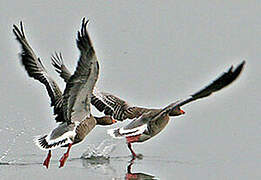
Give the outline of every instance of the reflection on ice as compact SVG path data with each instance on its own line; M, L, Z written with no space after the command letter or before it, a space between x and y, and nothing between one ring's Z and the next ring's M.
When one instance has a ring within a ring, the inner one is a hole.
M135 173L131 172L131 168L134 162L134 161L133 159L127 167L127 172L125 176L125 180L156 180L155 176L141 172Z

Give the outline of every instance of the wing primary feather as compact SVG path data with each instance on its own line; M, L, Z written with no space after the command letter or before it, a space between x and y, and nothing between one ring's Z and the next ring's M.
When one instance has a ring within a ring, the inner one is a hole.
M201 98L204 98L212 94L213 93L218 91L227 86L237 79L244 67L245 63L245 61L242 61L235 69L231 66L228 71L224 73L210 84L201 90L195 93L188 98L176 104L173 108L178 107L180 107L186 104Z
M33 78L44 84L47 90L49 96L51 100L51 106L54 106L54 114L56 115L60 113L62 107L56 106L57 102L61 98L62 94L58 86L54 80L48 75L46 70L40 58L37 58L33 50L27 41L26 37L25 36L24 29L22 21L20 21L20 29L15 25L13 25L13 32L16 37L16 39L20 44L22 48L22 52L20 54L22 64L24 67L28 75Z

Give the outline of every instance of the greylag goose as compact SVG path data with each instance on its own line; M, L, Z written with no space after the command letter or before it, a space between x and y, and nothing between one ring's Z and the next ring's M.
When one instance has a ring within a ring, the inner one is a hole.
M228 85L234 81L239 75L244 67L245 61L244 61L233 70L233 66L226 72L207 86L201 90L195 93L189 97L185 99L171 104L159 111L152 110L144 113L140 116L125 126L120 128L110 129L107 131L112 137L117 138L121 138L125 137L127 142L128 147L132 154L134 160L137 156L133 150L131 144L133 143L146 141L153 137L163 130L169 121L169 116L173 115L178 116L185 113L179 108L184 105L194 101L198 99L204 98L210 95L215 92L220 90Z
M134 119L134 120L124 127L120 128L112 129L108 130L108 134L115 138L119 138L126 137L128 147L135 159L136 155L131 146L131 143L138 142L143 142L151 138L163 130L167 124L170 116L178 116L186 113L180 108L180 107L198 99L204 98L210 95L215 92L220 90L233 82L240 74L244 66L245 60L234 69L232 65L229 70L224 73L210 84L201 90L184 100L175 102L164 108L156 109L146 108L135 106L131 106L125 101L109 93L101 92L95 87L91 98L91 102L99 111L103 112L107 115L111 116L117 120ZM56 53L56 55L52 57L52 63L56 70L64 80L66 83L71 75L69 71L65 65L63 61L62 55Z
M99 117L93 117L90 111L90 105L92 92L98 77L99 71L99 64L92 44L87 31L87 26L88 22L83 17L81 29L78 33L76 43L80 53L80 57L75 72L68 80L63 94L55 81L48 75L40 59L36 55L26 39L22 22L20 22L20 29L15 25L13 25L13 32L22 48L22 51L20 55L22 64L27 72L29 76L39 81L45 85L53 107L56 122L60 124L48 134L41 136L36 139L36 143L40 149L48 151L48 154L43 164L47 168L49 167L49 163L51 156L51 150L61 147L68 147L67 151L60 160L60 167L63 167L65 162L69 156L69 152L72 146L83 141L87 134L94 128L96 124L103 125L109 125L115 122L110 116Z

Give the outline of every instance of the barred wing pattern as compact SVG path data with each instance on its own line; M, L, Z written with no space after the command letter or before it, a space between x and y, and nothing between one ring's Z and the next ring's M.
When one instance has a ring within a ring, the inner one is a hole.
M104 112L105 115L110 115L117 120L123 121L123 120L127 119L131 119L136 118L140 116L145 112L149 110L150 109L133 106L130 106L127 102L111 94L103 92L99 92L96 87L95 89L94 87L93 95L91 101L92 105L94 105L99 111Z
M22 50L21 55L20 53L22 65L26 68L25 69L29 76L39 81L43 84L45 85L46 89L51 100L51 104L54 108L54 114L59 116L61 118L57 118L56 121L61 122L59 121L63 121L62 114L61 115L62 98L62 94L58 86L54 80L48 75L40 59L41 58L37 58L33 50L27 41L26 36L25 38L24 30L22 22L20 22L20 31L19 28L15 25L13 25L13 32L16 36L16 40L21 44Z

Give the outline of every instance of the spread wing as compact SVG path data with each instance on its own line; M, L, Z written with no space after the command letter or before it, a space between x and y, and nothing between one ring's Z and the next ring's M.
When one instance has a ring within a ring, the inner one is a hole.
M20 29L15 25L13 25L13 32L16 37L16 40L20 43L22 50L22 52L20 53L22 65L23 65L29 76L39 81L43 84L45 85L46 89L51 100L51 104L54 108L54 114L57 115L61 113L62 95L62 94L58 86L54 80L48 75L40 59L41 58L37 58L33 50L30 46L25 36L22 22L20 22ZM61 117L60 115L61 119L57 119L57 121L63 121L62 116Z
M83 17L81 31L78 31L77 46L80 51L80 57L75 71L73 75L69 79L66 86L63 96L63 109L64 117L67 122L76 121L80 121L84 120L88 117L90 117L90 107L91 95L96 82L98 77L99 70L99 66L96 55L87 31L87 26L88 22Z
M232 65L229 70L221 75L220 77L215 80L210 84L201 90L195 93L188 98L179 102L174 104L173 108L180 107L184 105L194 101L198 99L204 98L209 96L213 93L218 91L232 83L232 82L236 80L236 79L240 74L243 69L244 65L245 65L245 61L242 62L234 69ZM171 107L171 109L170 112L172 109Z
M104 112L105 115L109 115L113 117L114 119L122 121L126 119L132 119L140 116L147 109L133 106L131 106L125 101L111 94L103 92L98 91L98 90L95 86L91 99L91 104L95 106L97 110L101 111L99 112ZM55 68L56 72L58 72L61 78L63 78L65 82L68 82L69 78L70 78L71 74L64 63L63 59L61 55L56 53L55 56L52 56L52 64Z

